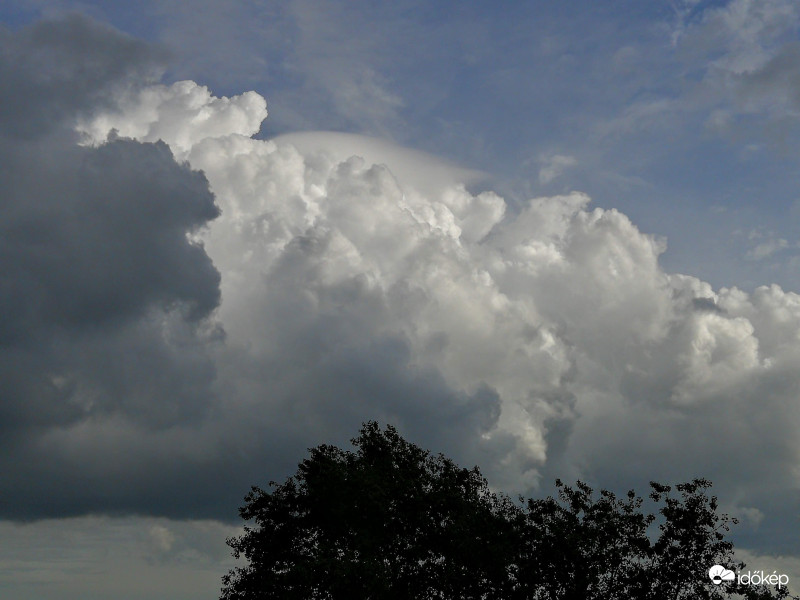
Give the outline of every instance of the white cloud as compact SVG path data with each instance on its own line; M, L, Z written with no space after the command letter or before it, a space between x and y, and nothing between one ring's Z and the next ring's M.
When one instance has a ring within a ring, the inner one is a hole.
M546 184L561 176L567 168L577 165L577 161L574 157L565 155L555 154L555 155L544 157L538 161L543 165L540 169L538 177L541 184Z
M799 296L774 286L747 294L734 288L716 291L696 278L665 273L657 263L664 241L641 233L626 216L614 210L591 209L585 194L532 199L519 214L504 218L504 201L489 192L473 196L453 179L454 169L423 155L356 136L313 133L260 142L235 132L200 139L185 154L192 166L204 170L223 210L204 238L207 251L222 274L222 302L218 316L227 334L228 358L221 357L220 386L252 408L268 399L268 414L300 416L310 424L332 411L355 416L379 413L405 422L411 430L423 428L420 416L425 413L445 443L484 466L500 486L519 489L535 484L542 473L569 473L588 478L686 478L704 473L757 502L760 458L771 462L769 473L782 472L782 485L795 489L800 481L793 465L800 452L792 427L800 416L793 403L800 344L789 332L800 330ZM391 389L405 381L409 391L432 385L434 374L442 380L421 406L412 398L393 399ZM474 396L482 387L496 394L498 414L487 396ZM764 435L774 440L768 454L760 446ZM463 432L447 438L446 422ZM175 122L190 124L192 120L172 115ZM125 116L118 124L107 122L125 132ZM734 458L739 474L727 463Z
M315 131L286 134L273 139L274 143L291 145L304 155L324 155L329 160L340 163L353 156L357 156L365 160L366 164L391 164L391 173L406 185L427 196L438 196L449 192L460 185L479 183L487 174L453 165L440 158L421 151L405 148L387 141L361 135L335 132L321 132Z
M169 552L172 548L176 540L175 534L167 527L161 524L154 524L149 529L149 533L152 543L157 551L164 553Z
M96 143L104 140L113 127L121 137L134 138L142 142L167 141L176 157L181 161L193 146L204 139L235 134L249 137L258 132L261 123L267 116L266 101L253 91L231 98L214 98L208 89L191 81L180 81L169 86L157 85L144 88L133 94L120 95L117 101L118 111L82 120L77 126L90 140Z
M774 254L780 250L788 247L788 241L782 238L775 238L757 244L746 253L746 258L754 260L761 260Z
M747 238L750 247L745 254L746 259L754 261L761 261L789 247L789 243L786 239L778 237L774 232L754 229L748 233Z

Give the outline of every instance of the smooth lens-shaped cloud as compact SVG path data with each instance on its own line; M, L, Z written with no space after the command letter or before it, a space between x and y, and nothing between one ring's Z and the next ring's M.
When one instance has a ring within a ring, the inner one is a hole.
M720 565L715 565L709 569L709 576L712 581L715 585L719 585L724 581L732 581L735 576L733 572Z

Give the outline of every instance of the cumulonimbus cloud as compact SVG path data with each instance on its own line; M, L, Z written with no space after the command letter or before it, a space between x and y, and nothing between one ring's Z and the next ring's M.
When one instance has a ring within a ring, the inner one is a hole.
M493 191L472 192L462 171L431 157L358 136L310 133L267 140L253 138L267 112L264 99L252 92L230 98L216 98L203 86L187 81L141 89L118 96L116 108L99 110L79 124L88 151L101 152L116 144L161 143L206 178L221 213L192 235L220 273L218 309L204 312L204 328L221 333L195 351L214 368L211 382L203 369L186 375L201 378L214 399L201 420L175 419L159 429L124 412L41 432L19 443L33 457L57 451L60 473L92 472L106 501L119 508L182 516L219 515L225 502L296 461L303 447L325 440L343 441L368 417L396 423L413 439L482 466L497 487L519 491L535 489L543 476L581 477L610 485L708 475L749 510L757 509L771 489L798 489L797 392L800 387L800 296L772 285L747 293L735 288L715 289L694 277L667 273L658 265L665 241L642 232L621 212L591 207L588 195L577 193L531 199L516 213ZM102 502L72 494L62 510L100 509ZM142 502L125 495L120 470L137 474L128 480ZM112 447L122 452L119 465L104 460Z
M290 135L273 141L252 139L263 106L251 99L250 127L204 137L187 149L188 131L164 131L162 122L191 124L202 113L208 128L216 106L242 105L245 97L214 101L204 90L205 104L176 103L194 84L183 82L159 90L171 107L162 115L152 111L148 127L208 177L223 212L204 236L206 248L223 274L223 302L218 315L232 347L246 348L250 359L269 367L288 388L282 401L292 398L300 372L313 379L342 360L369 361L371 348L392 339L403 351L392 359L409 373L435 372L446 388L470 395L481 389L493 390L500 410L474 430L484 441L511 435L514 449L500 459L516 466L507 472L508 478L530 483L548 459L548 437L572 431L570 440L552 440L576 466L598 451L603 422L615 415L614 435L644 443L636 432L643 422L662 418L673 439L657 451L682 453L687 444L699 453L700 471L723 471L732 440L743 434L731 424L766 405L781 418L773 423L781 431L796 418L782 384L798 355L792 332L799 326L798 296L773 286L747 294L734 288L717 290L692 277L666 274L657 263L664 241L642 233L617 210L590 209L588 196L578 194L530 200L519 214L507 215L505 202L491 191L473 195L455 180L435 189L415 181L407 150L385 148L380 164L336 153L335 134L305 134L296 145ZM301 403L313 415L315 402L341 404L340 411L366 400L350 397L328 397L305 381ZM678 416L710 428L692 440L682 439ZM136 130L130 123L143 109L136 108L105 123L123 132ZM797 452L789 436L783 446L786 460ZM268 380L252 387L275 398ZM353 136L342 136L343 146L358 146ZM369 402L380 403L380 384ZM376 143L363 139L365 154ZM229 118L220 107L220 123Z

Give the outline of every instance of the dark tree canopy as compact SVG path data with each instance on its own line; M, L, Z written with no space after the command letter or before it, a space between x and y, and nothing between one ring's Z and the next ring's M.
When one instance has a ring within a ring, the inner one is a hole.
M742 596L751 600L790 597L784 587L739 585L736 581L714 586L708 576L709 567L718 563L736 571L745 567L733 561L733 546L724 537L734 519L717 514L717 499L705 494L711 483L701 479L676 486L677 495L670 487L651 482L651 498L660 508L657 515L642 512L643 500L632 491L623 500L604 490L597 495L581 481L573 488L558 481L558 498L532 499L518 503L492 492L477 468L463 469L441 454L435 456L402 438L391 425L382 431L376 422L368 422L353 441L355 452L325 445L310 450L311 456L300 464L297 474L282 484L271 482L272 492L253 487L239 513L249 523L242 536L228 540L235 557L250 561L223 577L222 600L346 600L369 599L469 600L720 599Z

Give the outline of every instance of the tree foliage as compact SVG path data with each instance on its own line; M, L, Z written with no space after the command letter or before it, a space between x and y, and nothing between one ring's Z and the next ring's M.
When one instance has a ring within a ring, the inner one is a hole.
M736 581L714 586L708 576L709 567L718 563L736 571L745 567L733 560L733 545L724 537L735 520L717 513L717 498L706 495L711 483L701 479L671 487L652 482L651 500L659 509L656 515L642 511L644 501L632 491L623 499L603 489L597 496L588 485L578 482L574 488L557 481L558 497L515 501L492 492L477 468L463 469L442 455L434 455L403 439L391 425L382 431L376 422L368 422L353 441L355 452L325 445L312 449L295 474L282 484L270 482L271 491L253 487L239 513L248 522L243 535L228 540L235 557L249 562L224 576L221 600L339 600L368 599L472 600L717 599L743 597L752 600L791 597L784 587L739 585Z

